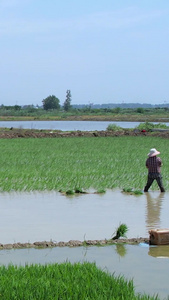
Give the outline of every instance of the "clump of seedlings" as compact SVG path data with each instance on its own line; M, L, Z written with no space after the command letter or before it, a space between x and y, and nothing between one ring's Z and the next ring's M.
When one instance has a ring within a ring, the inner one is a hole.
M65 192L66 195L82 194L86 194L86 193L83 189L79 188L75 188L75 191L74 189L72 190L70 189Z
M138 195L142 195L143 193L143 191L141 190L135 190L134 189L133 194Z
M87 194L86 193L82 188L76 187L75 189L75 193L83 194Z
M67 190L66 193L66 195L74 195L76 193L72 190Z
M102 194L106 193L106 190L104 189L98 189L96 193L98 194Z
M143 191L141 190L134 190L131 188L123 188L123 192L126 193L137 195L142 195L143 193Z
M120 224L118 228L117 227L115 234L114 232L115 236L111 238L114 239L112 240L119 239L121 237L122 237L126 238L127 236L126 235L129 229L128 228L126 224L122 223L123 224Z

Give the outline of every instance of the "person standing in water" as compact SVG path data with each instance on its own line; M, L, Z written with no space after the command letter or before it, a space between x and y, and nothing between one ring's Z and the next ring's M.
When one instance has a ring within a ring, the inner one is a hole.
M161 171L162 161L160 157L157 157L158 153L159 154L161 153L154 148L152 148L148 154L148 157L146 161L146 166L148 169L148 176L146 185L144 189L144 192L148 192L148 191L154 180L156 180L159 187L161 191L161 192L165 192L165 190L163 186L162 179Z

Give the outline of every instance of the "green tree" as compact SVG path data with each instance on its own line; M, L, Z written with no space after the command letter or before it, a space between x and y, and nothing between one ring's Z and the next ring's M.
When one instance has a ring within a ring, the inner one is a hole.
M113 109L113 112L118 114L119 112L120 114L121 108L119 107L117 107Z
M140 107L136 109L136 112L139 113L143 114L145 110L143 109L145 108Z
M65 101L63 105L63 107L65 111L69 111L71 108L71 92L72 91L68 90L66 92L66 97Z
M21 106L17 105L15 105L14 108L15 111L21 110Z
M48 96L47 98L43 99L42 104L43 102L43 107L45 110L56 109L60 109L60 100L56 97L53 95Z

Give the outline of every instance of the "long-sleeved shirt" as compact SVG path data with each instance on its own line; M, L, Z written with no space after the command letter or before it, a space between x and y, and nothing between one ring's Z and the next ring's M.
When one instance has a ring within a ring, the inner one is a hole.
M160 168L162 164L162 161L160 157L155 156L153 157L149 157L146 161L146 167L148 168L148 172L151 173L159 173L161 172Z

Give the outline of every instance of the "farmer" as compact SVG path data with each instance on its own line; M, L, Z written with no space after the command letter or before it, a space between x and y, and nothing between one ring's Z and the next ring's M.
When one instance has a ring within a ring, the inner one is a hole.
M160 157L157 157L158 153L159 154L161 153L154 148L152 148L148 154L148 157L146 161L146 166L148 169L148 176L147 183L144 189L144 192L148 192L148 191L154 180L156 180L161 191L161 192L165 192L162 181L162 177L160 168L162 164L162 161Z

